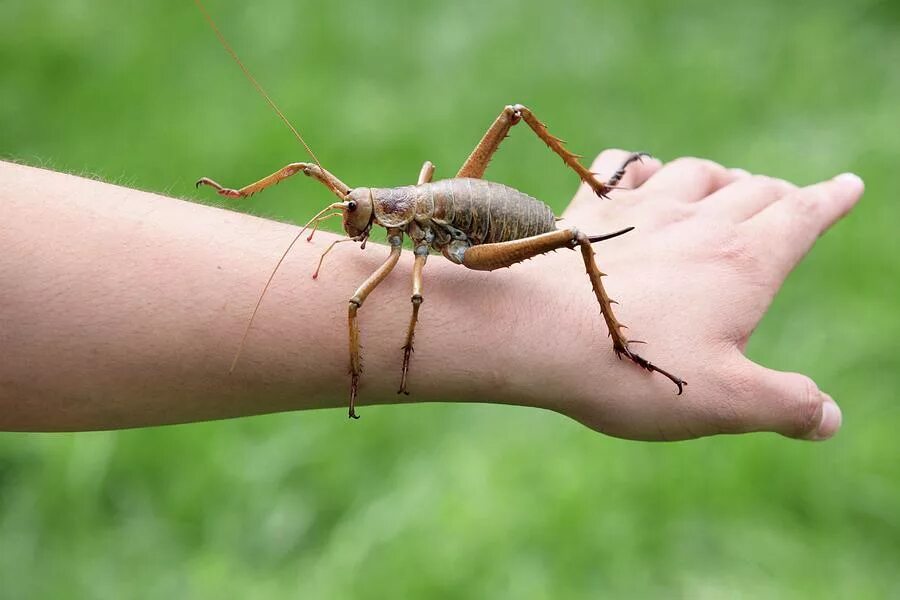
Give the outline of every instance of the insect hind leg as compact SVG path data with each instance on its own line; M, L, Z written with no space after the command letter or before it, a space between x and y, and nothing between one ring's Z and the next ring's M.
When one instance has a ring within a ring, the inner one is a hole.
M622 332L624 325L619 322L612 311L612 301L609 297L602 283L602 278L605 274L600 271L594 258L595 254L591 245L593 239L580 232L576 232L574 240L580 247L586 270L606 324L613 342L613 349L617 357L625 357L641 367L651 372L657 372L666 377L676 385L679 395L683 392L683 388L687 382L663 369L630 350L629 344L638 342L630 342Z
M609 181L604 182L579 162L580 156L569 151L562 140L550 133L546 126L526 107L519 104L506 106L485 134L457 173L457 177L481 178L494 154L508 134L512 126L524 121L538 137L572 169L576 172L584 183L590 186L598 196L605 197L622 178L628 165L649 154L642 152L632 154L613 175Z
M624 176L628 166L635 162L641 162L644 157L651 158L650 154L646 152L634 152L629 155L611 177L607 180L606 185L611 188L615 187Z
M470 269L489 271L507 267L538 255L558 249L580 247L586 270L606 324L613 341L613 349L618 358L623 356L650 372L657 372L666 377L675 384L680 395L686 382L631 351L629 345L637 342L630 342L622 332L624 326L617 319L612 310L612 303L602 283L603 274L598 268L591 243L614 237L626 233L630 228L599 236L589 236L572 227L517 240L472 246L464 252L462 264Z

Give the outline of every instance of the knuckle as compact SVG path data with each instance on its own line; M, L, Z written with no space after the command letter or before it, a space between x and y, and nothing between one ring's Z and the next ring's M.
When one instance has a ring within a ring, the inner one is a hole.
M722 263L730 270L755 278L759 275L762 264L760 254L745 236L739 235L736 230L723 235L715 247L716 261Z
M726 171L723 166L710 160L693 157L680 157L670 163L671 166L680 170L687 170L698 173L702 175L712 175Z
M693 218L697 215L698 209L694 203L679 203L667 204L664 209L659 211L653 221L657 227L665 227L680 224Z
M795 437L801 437L815 430L820 423L822 412L822 403L821 394L815 382L808 376L797 374L796 388L800 396L794 400L795 404L793 429L790 433Z
M750 176L748 183L755 187L767 190L776 191L784 189L789 185L785 180L765 175L757 175L759 174Z
M717 401L713 403L711 408L712 418L717 433L741 433L754 429L754 424L751 417L752 400L755 388L755 382L751 373L736 360L727 360L719 370L722 377L722 386L717 397ZM722 354L727 356L728 350L723 349Z
M796 193L792 199L792 203L796 211L804 215L814 215L820 212L822 208L828 201L828 196L824 191L817 189L805 189Z

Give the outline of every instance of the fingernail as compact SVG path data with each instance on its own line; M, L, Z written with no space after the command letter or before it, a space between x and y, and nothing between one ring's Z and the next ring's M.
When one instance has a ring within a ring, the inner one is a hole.
M820 423L815 432L810 438L815 441L820 441L829 439L840 429L842 421L842 414L839 407L829 395L823 393L824 402L823 400L822 417Z
M730 171L735 177L744 177L751 176L750 172L744 169L740 168L731 168Z
M863 180L857 175L853 173L849 172L845 172L834 177L834 180L843 183L852 184L861 187L865 186Z

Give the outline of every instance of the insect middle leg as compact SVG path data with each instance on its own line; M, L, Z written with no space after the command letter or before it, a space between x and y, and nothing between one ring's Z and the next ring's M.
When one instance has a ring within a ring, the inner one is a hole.
M671 380L677 387L680 395L686 382L631 351L629 347L629 341L622 332L623 325L616 319L611 307L612 301L607 294L601 280L604 274L599 269L594 258L594 253L591 243L626 233L630 228L602 236L588 236L573 227L513 241L473 246L467 249L464 254L462 264L471 269L488 271L510 266L523 260L561 248L580 248L587 273L611 337L614 351L618 358L624 356L643 368L651 372L657 372Z
M237 198L248 197L301 172L319 181L325 185L337 196L342 199L350 192L350 188L331 173L318 165L300 162L287 165L278 171L256 182L239 189L225 188L211 179L204 177L196 181L196 186L207 185L216 189L218 194L226 197Z
M402 232L391 228L388 232L388 239L391 249L388 257L381 266L364 281L349 300L348 314L351 385L350 389L349 418L359 418L355 411L361 367L359 348L359 332L357 314L359 309L367 297L390 273L397 264L401 252L402 242Z
M538 137L542 139L552 151L561 157L566 164L578 174L582 181L590 186L598 196L604 197L616 185L623 175L628 165L646 155L642 152L634 153L627 158L609 181L603 182L579 162L580 157L566 149L562 140L552 135L541 121L537 119L527 107L518 104L506 106L485 134L458 172L457 177L481 178L494 154L507 136L510 129L521 121L525 121Z
M410 360L413 349L413 342L419 309L423 301L422 291L423 283L423 271L428 255L428 244L420 244L414 249L415 255L415 260L413 268L413 280L411 300L412 306L412 313L407 333L406 342L403 347L404 354L400 387L397 393L409 394L407 387L407 383Z
M419 309L423 301L422 291L423 283L423 271L428 255L428 246L424 239L424 233L417 229L420 239L415 240L412 293L411 297L412 313L407 333L406 341L403 347L404 354L400 387L397 393L409 394L407 387L408 372L412 352L415 329L417 322ZM426 160L421 169L416 185L421 185L431 181L434 171L434 164Z

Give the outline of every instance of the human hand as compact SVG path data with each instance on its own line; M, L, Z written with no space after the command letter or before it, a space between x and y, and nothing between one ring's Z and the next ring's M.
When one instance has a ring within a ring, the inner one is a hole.
M779 179L753 175L703 160L684 157L665 165L652 158L631 166L620 185L631 190L614 190L609 200L598 199L583 185L566 211L564 224L572 224L589 234L600 234L634 224L636 231L595 246L599 268L610 275L603 280L611 296L622 304L612 306L619 320L629 326L628 337L649 342L632 349L690 383L680 397L667 379L645 373L627 360L616 361L601 319L595 317L584 331L558 333L565 342L556 348L551 333L539 339L546 367L542 391L549 406L597 430L619 437L661 440L682 439L722 433L773 431L791 437L815 440L829 439L841 426L841 413L836 403L807 376L771 370L749 361L741 352L785 278L821 234L853 207L863 193L863 181L850 173L803 189ZM598 312L580 261L565 252L527 263L531 280L539 282L531 300L525 299L525 311L544 315ZM602 178L612 173L627 153L610 149L599 156L592 168ZM558 305L547 305L548 298L560 298Z

